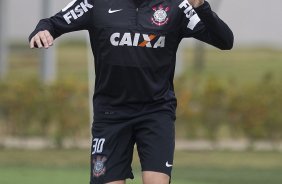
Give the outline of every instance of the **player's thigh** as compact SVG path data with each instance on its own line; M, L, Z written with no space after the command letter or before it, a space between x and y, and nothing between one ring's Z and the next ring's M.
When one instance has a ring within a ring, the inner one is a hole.
M170 177L172 169L173 163L174 152L175 144L175 127L174 123L176 118L172 115L164 113L155 113L145 117L135 128L136 141L138 152L140 159L142 171L151 171L165 174Z
M142 175L143 184L169 184L170 180L170 177L166 174L157 172L149 171L144 171L143 170Z
M119 180L121 181L116 181L108 183L105 184L125 184L125 180Z
M126 123L107 123L93 122L92 133L91 159L91 184L100 184L111 183L118 184L123 183L125 179L129 178L133 178L131 166L133 151L135 140L132 135L132 129L130 125Z

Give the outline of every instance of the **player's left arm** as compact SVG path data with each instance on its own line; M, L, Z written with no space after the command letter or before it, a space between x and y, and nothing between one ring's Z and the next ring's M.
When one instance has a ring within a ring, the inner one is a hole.
M216 13L212 11L210 6L208 2L204 0L186 0L193 8L200 20L200 21L195 27L192 31L188 31L189 33L189 37L193 37L199 40L214 46L223 50L228 50L232 49L234 41L234 38L233 33L226 23L219 18Z

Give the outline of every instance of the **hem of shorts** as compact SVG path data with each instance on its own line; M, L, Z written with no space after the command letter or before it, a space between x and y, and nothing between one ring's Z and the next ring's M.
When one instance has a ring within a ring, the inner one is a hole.
M129 176L126 177L114 178L105 179L104 182L105 183L113 182L123 180L130 179L134 179L134 175L133 177ZM90 183L90 184L94 184L91 180Z
M169 184L171 184L171 180L172 178L171 173L169 174L157 169L153 170L155 169L142 169L142 173L144 171L148 171L161 173L166 175L169 176Z
M103 181L106 183L117 181L129 179L134 179L134 177L129 177L131 176L127 177L122 177L124 178L120 177L122 178L117 178L105 180Z
M161 170L155 169L142 169L142 172L145 171L157 172L160 173L165 174L169 176L171 179L171 173L169 174Z

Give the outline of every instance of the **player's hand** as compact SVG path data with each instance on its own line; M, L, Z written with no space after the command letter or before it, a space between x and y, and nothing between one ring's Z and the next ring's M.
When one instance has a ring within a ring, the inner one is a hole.
M189 4L190 4L194 7L192 8L196 8L202 5L202 3L203 5L205 0L188 0Z
M49 31L45 30L46 31L41 31L36 34L30 41L30 48L35 48L37 46L38 48L42 48L43 47L47 49L48 48L53 45L53 42L54 40L52 36Z

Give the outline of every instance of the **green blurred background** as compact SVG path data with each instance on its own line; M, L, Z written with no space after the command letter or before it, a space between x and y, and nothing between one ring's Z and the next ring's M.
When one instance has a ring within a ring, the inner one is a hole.
M226 21L230 23L235 35L235 48L231 51L222 51L189 41L182 43L175 82L175 87L178 103L176 126L177 137L175 159L172 184L280 184L282 180L282 112L282 41L278 34L276 39L258 39L253 31L245 29L249 15L245 19L231 16L232 11L230 7L243 7L240 2L230 1L221 1L219 12ZM40 16L35 12L36 16L30 19L23 17L26 22L31 22L29 26L23 27L24 33L17 33L14 29L22 26L20 19L16 19L17 26L12 24L4 28L8 35L5 44L8 50L6 58L8 65L7 73L0 81L0 184L13 184L17 183L26 184L58 184L63 183L74 184L89 183L89 160L91 109L89 102L92 91L94 78L88 79L93 71L87 42L85 42L84 35L74 34L74 37L63 37L61 41L57 41L55 46L57 71L55 80L47 83L42 80L41 69L42 51L29 49L25 40ZM135 150L134 160L132 165L136 179L126 183L135 184L140 184L140 164ZM7 10L11 13L11 8L19 1L9 1ZM276 33L271 30L262 30L270 36ZM35 0L28 0L26 4L39 2ZM273 12L278 5L272 5ZM67 0L58 4L66 4ZM281 25L276 29L281 30Z

